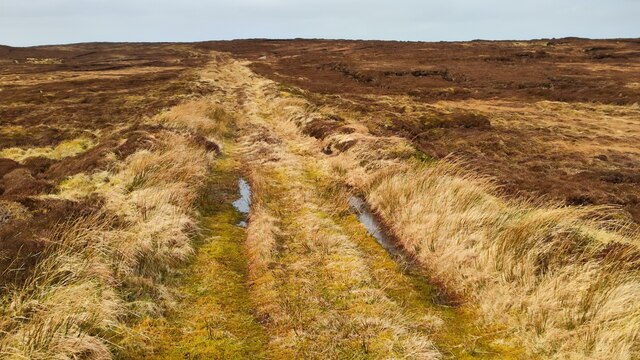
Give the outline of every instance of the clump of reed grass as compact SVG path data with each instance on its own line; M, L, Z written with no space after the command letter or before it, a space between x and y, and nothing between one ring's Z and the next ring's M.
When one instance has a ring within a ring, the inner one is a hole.
M552 358L601 358L634 359L640 354L640 303L634 299L640 298L640 254L637 235L609 230L625 228L619 224L603 223L596 214L606 212L606 208L583 208L547 205L533 205L524 201L506 201L495 195L497 189L486 179L474 176L454 164L440 162L430 166L414 166L372 178L365 186L367 199L374 209L386 222L405 248L453 295L478 304L481 313L487 321L506 323L517 332L531 351Z
M163 279L192 254L191 235L196 231L194 205L207 176L212 155L191 142L188 137L168 132L158 135L158 144L153 151L143 150L133 154L108 172L95 176L76 177L75 181L93 184L78 191L72 186L61 187L61 197L69 199L98 196L104 200L104 206L97 212L84 218L61 224L42 240L49 244L44 252L39 254L36 266L28 271L25 282L4 284L0 298L2 309L0 313L0 354L6 358L59 359L108 359L117 348L114 344L128 332L127 327L129 318L164 309L171 303L170 292L164 287Z

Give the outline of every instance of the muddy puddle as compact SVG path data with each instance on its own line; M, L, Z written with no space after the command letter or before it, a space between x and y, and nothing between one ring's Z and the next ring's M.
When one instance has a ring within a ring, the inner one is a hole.
M243 178L238 179L238 190L240 197L232 203L233 207L239 212L243 215L243 218L237 225L241 227L246 227L247 225L246 218L249 213L251 204L251 191L249 183Z
M366 229L369 234L374 237L379 244L391 255L397 258L402 257L401 251L393 242L390 236L385 231L382 225L378 221L363 199L356 196L351 196L348 201L351 210L356 214L358 219Z

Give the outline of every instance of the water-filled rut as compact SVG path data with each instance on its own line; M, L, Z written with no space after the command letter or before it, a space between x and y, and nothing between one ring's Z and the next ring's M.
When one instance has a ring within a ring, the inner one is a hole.
M249 183L243 178L238 179L238 190L240 197L232 203L233 207L243 216L243 219L239 221L237 225L241 227L247 227L246 219L250 211L251 203L251 189Z
M351 196L348 201L349 206L356 215L361 224L365 227L368 233L375 238L378 243L393 257L395 258L402 255L401 250L393 241L380 222L376 218L376 217L363 199L357 196Z

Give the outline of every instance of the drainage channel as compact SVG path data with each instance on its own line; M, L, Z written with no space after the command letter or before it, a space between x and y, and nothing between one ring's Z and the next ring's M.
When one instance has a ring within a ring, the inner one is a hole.
M236 225L242 227L247 227L246 217L249 213L251 204L251 189L249 183L243 178L238 179L238 190L240 197L232 203L233 207L239 212L243 215L243 219Z
M380 222L364 200L358 196L352 195L348 201L349 206L352 212L356 214L359 221L376 241L390 256L395 261L403 267L404 271L407 275L428 283L428 295L432 304L442 307L450 308L458 305L457 301L449 296L438 288L434 286L426 279L423 271L411 256L401 246L397 244L394 238L386 232L385 228Z

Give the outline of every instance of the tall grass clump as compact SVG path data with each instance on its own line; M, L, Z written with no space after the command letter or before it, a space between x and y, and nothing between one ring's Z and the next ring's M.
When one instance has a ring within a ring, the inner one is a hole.
M0 301L0 328L2 332L0 339L0 357L12 359L73 359L77 358L94 359L105 359L110 357L109 340L122 329L118 319L123 315L124 306L113 285L115 280L104 255L111 251L101 239L101 232L106 230L107 221L96 216L91 216L58 226L48 237L49 243L41 255L41 259L24 282L13 284L4 284Z
M414 166L372 177L366 188L367 199L373 208L385 221L407 251L415 257L452 296L478 304L481 313L487 321L503 323L516 332L531 352L553 358L635 359L640 356L640 257L638 236L625 230L623 225L596 219L605 209L531 205L523 201L507 201L495 196L497 190L485 179L470 175L458 166L443 161L430 166Z
M212 155L193 143L188 137L165 131L158 133L154 150L139 150L98 177L82 176L85 181L100 180L100 185L85 187L92 192L83 193L72 190L70 194L59 194L63 198L96 198L103 202L101 209L92 215L59 225L41 240L49 244L44 252L38 255L38 261L33 269L28 269L27 280L2 285L0 319L0 357L23 359L108 359L118 348L117 343L130 334L127 326L131 320L143 315L159 315L172 304L171 292L165 287L164 279L192 254L191 236L196 229L194 204L206 180Z
M229 126L233 123L232 115L225 111L223 107L214 103L208 98L202 98L200 99L186 102L176 106L167 111L156 116L154 120L170 128L181 130L188 130L206 136L226 134L229 130Z
M114 186L106 188L102 193L105 200L104 208L110 213L117 215L127 226L114 232L112 241L118 244L116 270L122 274L122 280L131 291L157 294L156 302L160 299L169 300L164 293L163 286L158 283L170 270L187 259L192 252L191 236L196 230L193 207L208 174L211 155L181 136L167 132L154 151L143 150L131 155L121 167L113 180Z

